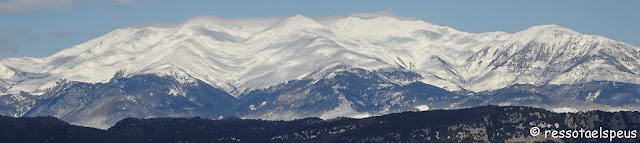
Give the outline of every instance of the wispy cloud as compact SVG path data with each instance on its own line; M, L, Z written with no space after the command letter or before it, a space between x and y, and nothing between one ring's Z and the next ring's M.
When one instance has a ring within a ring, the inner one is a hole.
M88 1L101 1L99 0L6 0L8 1L0 2L0 14L7 13L19 13L35 11L51 9L67 7L68 6L75 2ZM114 1L116 2L125 4L134 2L136 0L105 0L108 1Z
M390 9L389 10L379 11L380 12L366 13L352 13L348 15L350 16L354 16L364 18L371 18L383 16L395 17L399 17Z
M11 35L15 37L22 37L27 39L25 40L34 41L39 40L40 36L34 33L30 30L23 28L19 28L17 29L11 30Z

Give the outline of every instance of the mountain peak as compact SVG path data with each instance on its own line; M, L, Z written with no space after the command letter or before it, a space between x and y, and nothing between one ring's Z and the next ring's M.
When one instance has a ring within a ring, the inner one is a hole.
M289 18L293 19L309 19L309 18L300 14L296 14L296 15Z
M293 17L288 17L282 20L277 24L273 25L270 29L274 30L275 31L271 31L270 35L283 35L283 33L289 33L306 30L315 29L324 27L325 26L320 23L319 24L316 20L297 14L299 15L291 16Z
M531 27L525 30L521 31L515 34L531 34L534 36L546 35L561 34L568 34L577 35L581 33L579 33L570 29L554 24L550 24L546 25L540 25Z
M292 24L301 26L306 25L322 25L316 21L315 20L308 17L302 16L304 15L297 14L297 15L290 17L284 20L283 23L288 24Z

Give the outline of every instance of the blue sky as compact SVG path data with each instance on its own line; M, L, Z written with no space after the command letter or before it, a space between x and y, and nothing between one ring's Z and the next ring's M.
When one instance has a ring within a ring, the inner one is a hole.
M599 35L638 46L640 42L637 33L640 33L640 1L547 0L525 1L506 0L502 1L437 1L415 0L393 1L363 0L324 0L320 1L292 0L258 0L254 1L248 0L121 0L0 0L0 58L17 57L45 57L63 49L79 44L118 28L155 23L177 23L199 15L212 15L229 18L256 17L280 17L300 14L310 17L322 17L355 13L370 13L384 11L392 11L396 16L417 18L437 24L451 27L461 31L476 33L498 31L513 33L535 25L550 24L557 24L582 33Z

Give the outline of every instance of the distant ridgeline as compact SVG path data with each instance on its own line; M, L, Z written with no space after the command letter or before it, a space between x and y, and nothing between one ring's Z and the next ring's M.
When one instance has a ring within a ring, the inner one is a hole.
M469 108L486 105L516 106L526 106L540 108L558 112L598 110L607 111L634 110L640 109L640 85L636 84L612 82L591 82L579 84L549 85L541 86L518 84L497 90L475 93L470 91L453 92L420 82L400 83L389 81L389 78L407 82L420 77L416 73L399 70L368 71L359 68L345 67L336 67L340 70L332 70L331 78L294 80L264 89L249 91L236 97L227 92L198 80L188 84L181 83L174 77L149 74L115 78L106 83L91 83L71 81L63 81L40 96L27 93L0 95L0 115L16 117L53 116L75 125L105 129L128 117L141 118L170 117L199 117L213 119L232 116L249 119L288 120L316 117L327 119L338 117L352 117L356 118L408 111Z
M454 110L436 110L420 112L405 112L361 119L339 118L328 120L324 120L317 118L308 118L289 121L272 121L249 119L228 118L217 120L213 120L196 117L192 118L155 118L149 119L127 118L120 121L114 126L106 130L71 125L54 117L21 117L17 118L0 116L0 142L396 142L400 141L417 142L541 142L549 141L558 142L609 142L610 138L601 136L596 139L587 139L583 136L579 139L566 139L552 138L551 133L544 133L551 130L568 130L577 131L581 129L594 131L605 130L612 130L624 132L622 136L631 137L631 132L640 129L640 112L608 112L596 111L572 113L556 113L537 108L514 106L482 106L473 108ZM610 139L614 142L640 142L637 136L633 139ZM532 137L533 127L540 129L539 135Z

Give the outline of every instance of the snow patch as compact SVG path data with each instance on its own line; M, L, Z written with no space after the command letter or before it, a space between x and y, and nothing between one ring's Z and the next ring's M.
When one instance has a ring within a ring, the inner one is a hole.
M429 110L429 106L425 105L420 105L413 107L417 109L420 111L425 111Z
M588 102L593 102L596 98L597 100L597 98L600 94L601 90L599 90L594 93L588 93L588 95L585 100Z
M27 99L19 94L13 94L11 97L16 101L21 101Z
M566 107L562 107L558 108L554 108L550 110L553 112L560 113L573 113L578 112L578 110L574 108Z
M359 112L354 109L353 108L351 102L347 100L346 99L345 97L341 95L340 98L341 102L339 105L339 106L332 110L326 112L320 116L320 118L325 119L330 119L338 117L342 117L361 118L365 118L370 117L370 114L369 113L365 113Z

